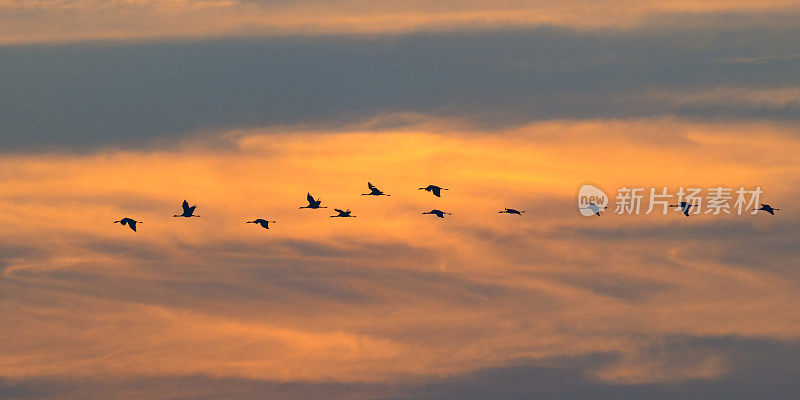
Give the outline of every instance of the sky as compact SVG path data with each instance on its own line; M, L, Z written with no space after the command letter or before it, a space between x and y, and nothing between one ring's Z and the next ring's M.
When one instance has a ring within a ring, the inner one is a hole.
M221 0L0 0L0 399L561 399L797 399L800 391L800 212L792 205L800 196L800 2L779 0L503 1ZM675 209L636 216L614 211L621 188L762 188L761 201L781 210L775 212L682 215ZM600 217L582 217L577 207L579 189L587 183L603 190L612 200ZM173 218L184 199L197 206L198 218ZM323 200L324 209L303 209L307 192ZM430 183L448 188L440 199L418 189ZM113 222L124 216L141 221L136 232ZM391 197L364 196L369 180ZM334 208L349 208L357 218L330 218ZM245 222L257 218L275 220L268 230ZM433 208L453 213L442 219L420 214ZM527 211L521 216L497 213L506 206Z

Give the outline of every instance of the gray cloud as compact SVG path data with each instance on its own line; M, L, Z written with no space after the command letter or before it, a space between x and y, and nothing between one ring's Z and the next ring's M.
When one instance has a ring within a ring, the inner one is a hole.
M414 112L464 120L488 129L546 119L627 118L673 115L712 120L749 119L795 120L799 114L797 101L774 105L734 100L720 103L670 102L647 94L652 92L700 90L724 87L771 89L797 85L796 72L800 67L800 29L790 24L742 23L738 18L726 25L718 15L709 29L701 26L680 30L663 26L655 29L578 31L545 27L522 30L436 32L403 35L287 37L163 43L87 43L46 46L13 46L0 48L0 64L5 72L0 78L0 146L7 151L38 149L93 148L109 145L132 145L173 140L190 132L231 127L268 126L304 123L335 129L386 113Z
M794 371L800 358L800 349L797 344L735 337L707 337L701 338L680 336L668 339L656 352L672 352L709 350L721 353L735 366L734 373L718 379L670 383L631 385L599 384L586 378L586 371L615 361L615 354L596 354L580 357L558 360L549 367L523 364L486 370L436 383L413 387L408 395L394 399L473 399L477 400L505 398L570 399L712 399L751 399L758 398L789 399L796 396L798 377Z
M800 381L795 371L800 359L800 347L795 343L727 336L704 337L676 336L667 339L657 348L651 349L653 353L666 354L690 351L712 351L723 355L734 367L728 375L715 379L656 384L622 385L595 382L586 375L591 370L614 363L618 358L617 354L595 353L577 357L564 357L547 360L519 360L509 365L441 379L417 380L400 384L386 383L334 383L278 382L230 378L216 378L199 376L105 378L79 379L64 377L46 377L22 379L0 379L0 399L79 399L135 396L144 399L174 398L179 399L211 399L223 397L231 399L247 399L267 397L277 399L426 399L466 399L477 400L521 398L618 400L623 399L723 399L738 400L763 398L778 399L795 399Z

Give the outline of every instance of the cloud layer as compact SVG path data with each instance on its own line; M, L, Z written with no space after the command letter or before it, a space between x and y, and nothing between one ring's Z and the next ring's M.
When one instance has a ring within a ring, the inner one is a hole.
M309 383L305 393L332 382L393 397L447 397L448 383L484 370L557 371L578 361L585 385L681 385L688 381L724 379L737 371L739 362L727 346L686 344L731 337L744 341L768 340L765 350L796 341L800 324L787 316L798 313L796 212L789 207L778 216L683 217L679 215L582 218L573 207L575 190L588 181L612 191L614 183L670 186L763 185L771 202L786 205L797 193L797 134L780 126L700 124L671 120L620 122L556 122L535 124L487 136L469 131L427 132L432 122L402 131L322 133L235 131L221 135L228 144L222 153L197 144L172 151L128 151L89 155L9 155L2 159L2 312L7 323L0 327L1 368L12 392L41 377L95 379L102 376L124 387L126 379L160 379L165 376ZM339 221L328 217L330 210L298 210L308 190L332 207L350 207L359 218ZM199 220L170 219L184 197L198 204ZM145 222L136 234L110 222L129 215ZM433 182L452 188L440 199L415 188ZM394 196L387 198L364 198L368 179ZM279 220L268 232L243 222L256 216ZM678 136L669 150L657 150L649 141L662 135ZM442 221L419 213L434 206L455 213ZM496 214L505 205L529 210L524 217ZM703 170L670 169L703 157ZM757 137L747 153L729 151ZM608 157L610 148L629 156L621 160ZM421 385L398 389L403 380ZM628 139L640 131L638 143Z
M494 129L551 119L646 118L673 116L713 121L753 120L796 122L800 102L795 72L800 66L797 26L732 22L720 25L683 29L580 32L562 28L410 34L398 36L287 37L179 43L124 44L78 44L57 46L0 48L0 64L5 66L0 82L4 88L0 98L0 145L4 150L81 149L109 146L140 146L167 142L209 130L305 124L329 130L349 129L381 116L389 128L406 120L387 121L384 116L411 113L452 120L482 128L490 133Z
M41 43L58 43L91 40L146 40L188 38L241 37L295 34L305 35L399 33L418 31L442 31L463 28L529 27L539 25L551 25L581 28L657 26L676 21L675 14L683 15L679 23L683 25L687 16L717 14L755 15L774 23L777 16L797 13L800 9L794 0L774 0L767 3L749 0L692 2L668 0L618 1L613 6L588 0L510 0L493 2L440 0L434 1L395 1L373 2L361 0L339 0L324 2L309 0L294 1L222 0L125 0L112 1L92 0L23 1L2 0L0 7L0 44Z
M800 385L800 294L798 211L792 206L800 196L799 6L796 1L495 1L191 1L0 1L0 398L39 399L496 399L500 398L583 399L795 399ZM613 195L620 187L762 187L761 201L781 209L776 215L682 215L675 211L634 217L613 214L615 204L601 217L582 217L575 208L577 190L588 183ZM173 219L183 198L197 205L201 218ZM301 210L307 191L323 200L324 210ZM416 189L430 183L450 188L441 199ZM125 215L143 221L136 233L113 222ZM330 219L333 207L352 209L357 219ZM364 197L368 180L393 196ZM278 221L267 230L244 222L260 217ZM434 207L454 213L444 220L420 213ZM498 213L504 206L527 210L523 217Z

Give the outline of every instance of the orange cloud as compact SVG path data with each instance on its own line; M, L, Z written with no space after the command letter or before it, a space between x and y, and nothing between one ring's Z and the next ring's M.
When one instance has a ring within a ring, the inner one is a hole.
M191 375L232 376L289 381L389 382L403 376L443 376L503 365L515 359L537 359L608 352L622 354L620 362L597 369L594 378L610 382L642 383L716 377L727 372L723 354L675 352L654 356L645 350L672 335L701 336L735 335L786 340L800 336L800 324L784 316L797 314L800 297L783 270L799 260L790 258L796 212L789 207L777 216L661 216L583 218L576 213L574 197L579 186L590 181L611 192L621 185L664 186L761 185L774 204L789 204L795 193L800 145L795 128L768 124L704 124L667 119L631 121L542 122L502 132L477 132L440 121L428 121L403 130L378 132L368 130L332 133L299 130L267 133L257 129L221 133L229 147L182 147L167 151L120 151L83 155L6 155L0 158L0 262L3 288L0 371L9 378L45 375ZM331 220L332 210L299 210L307 191L323 199L323 205L353 209L356 220ZM773 249L744 264L726 254L754 242L753 231ZM198 205L199 219L172 218L184 198ZM137 234L111 222L124 215L145 221ZM393 196L384 198L363 197L368 179ZM440 199L416 188L433 183L450 188ZM244 221L262 216L279 221L267 231ZM444 221L419 213L435 207L454 213ZM528 210L523 217L497 214L504 205Z
M520 27L544 24L581 27L632 27L654 23L652 16L665 12L706 13L710 12L797 11L797 3L790 0L765 2L749 1L620 1L613 4L583 0L559 1L535 1L473 2L435 1L374 2L355 0L321 3L304 1L290 2L258 2L227 0L179 0L106 1L92 0L68 1L20 1L5 0L0 2L0 44L42 42L46 43L88 40L149 40L163 38L196 38L288 34L373 33L399 33L413 31L451 29L459 27Z

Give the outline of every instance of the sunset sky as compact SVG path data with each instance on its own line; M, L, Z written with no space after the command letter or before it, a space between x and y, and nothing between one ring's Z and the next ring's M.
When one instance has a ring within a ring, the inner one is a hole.
M711 0L371 1L361 0L0 0L0 399L477 399L800 399L800 82L800 0ZM617 191L621 188L762 188L761 201L780 209L774 214L682 214L620 215L614 211ZM602 216L583 217L577 208L578 190L587 183L603 189L612 199ZM200 218L173 218L184 199L196 205ZM331 208L301 211L309 192ZM113 222L124 216L142 221L136 233ZM450 189L439 198L418 189L430 183ZM357 219L330 218L333 208L350 208ZM365 196L369 180L392 197ZM275 220L268 230L244 222L257 218ZM420 214L433 208L453 213L445 219ZM505 206L527 211L522 216L498 214Z

